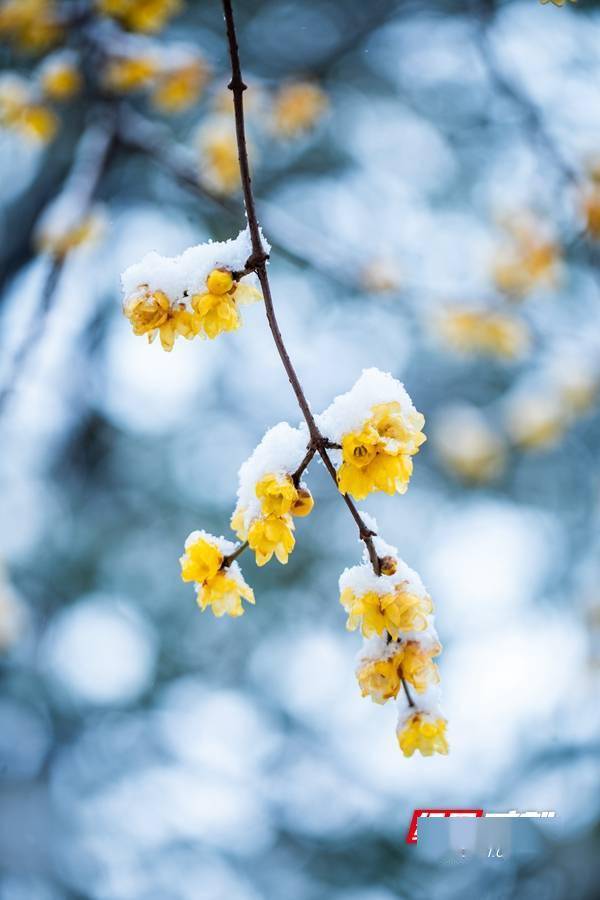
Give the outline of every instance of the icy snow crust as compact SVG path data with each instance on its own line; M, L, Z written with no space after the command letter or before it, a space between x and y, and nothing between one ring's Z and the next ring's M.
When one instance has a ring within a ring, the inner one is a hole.
M242 271L252 253L252 247L249 229L247 228L234 239L230 239L224 242L209 242L190 247L177 257L165 257L153 251L149 253L139 262L127 268L120 277L125 298L135 293L140 286L147 286L151 292L160 291L164 292L172 303L182 303L191 310L190 299L195 294L206 293L206 280L211 271L216 268L221 268L231 271ZM242 283L256 284L256 276L250 275L243 278ZM270 246L261 235L261 242L266 253L270 252Z
M304 424L295 429L286 422L280 422L266 432L261 441L250 456L241 466L238 475L239 480L237 509L244 509L244 527L248 528L251 522L261 514L261 502L256 496L256 484L269 473L283 478L296 470L305 456L308 440L308 431Z
M371 416L373 406L390 402L398 402L404 415L417 412L402 383L391 375L376 368L370 368L364 370L352 388L347 392L336 397L331 404L317 419L317 423L322 433L332 441L339 443L345 434L360 430L365 421Z

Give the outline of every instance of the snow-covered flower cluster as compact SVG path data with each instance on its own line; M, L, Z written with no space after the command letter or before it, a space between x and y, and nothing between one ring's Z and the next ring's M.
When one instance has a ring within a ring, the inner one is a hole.
M150 343L158 335L164 350L171 351L178 336L192 339L196 336L213 339L223 332L237 330L241 323L239 306L262 299L253 275L240 276L252 251L249 233L245 229L234 239L223 242L210 242L192 247L177 257L164 257L154 252L148 254L138 263L129 267L122 275L122 285L124 296L124 311L135 335L146 335ZM268 253L268 245L263 240L263 245Z
M381 564L381 575L374 572L366 549L362 564L346 569L339 578L340 601L348 613L347 627L351 630L360 629L364 638L357 662L356 675L363 697L369 696L374 702L382 704L397 698L399 709L398 739L401 750L409 757L416 749L427 756L433 752L446 753L448 749L445 734L446 722L439 708L439 693L432 690L439 684L439 672L433 660L442 650L434 624L433 605L418 575L400 559L396 548L386 543L380 537L374 537L373 542ZM371 530L376 531L376 523L369 519Z
M306 517L313 509L313 499L307 486L294 476L306 453L307 433L305 428L292 428L287 422L282 422L269 430L248 459L242 465L239 472L238 500L230 525L242 542L247 540L251 549L255 552L257 565L263 566L275 555L279 562L285 564L295 545L293 517Z
M374 491L382 491L390 495L405 492L413 470L412 458L426 439L423 433L424 416L415 409L409 396L401 383L388 374L374 368L364 371L350 391L337 397L330 406L318 419L320 431L341 448L331 454L335 461L341 461L338 471L339 490L361 500Z
M216 617L220 617L226 614L236 618L244 613L242 599L254 604L254 593L244 580L240 567L236 560L230 561L226 558L236 550L236 545L222 537L216 537L204 531L194 531L188 537L185 543L185 551L180 559L182 579L187 582L194 582L197 594L197 602L203 612L209 606Z
M471 483L487 483L501 474L504 469L506 460L506 446L504 438L479 409L472 404L462 403L449 406L439 413L434 423L433 435L433 443L442 463L446 469L463 481Z

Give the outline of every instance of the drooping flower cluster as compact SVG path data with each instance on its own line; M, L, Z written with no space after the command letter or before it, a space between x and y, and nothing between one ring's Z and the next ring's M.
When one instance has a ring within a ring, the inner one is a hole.
M151 343L158 335L164 350L171 351L178 336L189 340L197 337L213 339L223 332L236 330L241 324L239 306L262 299L252 275L241 277L234 274L244 270L245 264L252 251L247 229L233 240L203 244L190 248L178 257L163 257L156 253L150 253L139 263L130 267L123 273L124 311L135 335L146 335Z
M306 452L307 436L306 429L291 427L288 423L282 422L270 429L248 459L240 468L239 477L238 500L230 525L241 541L246 541L255 554L257 565L263 566L275 555L280 563L285 564L295 545L293 518L307 516L313 508L313 499L306 485L293 477Z
M338 471L339 490L361 500L374 491L382 491L390 495L406 491L413 470L412 458L426 439L423 433L424 417L414 407L402 384L391 376L376 369L365 370L350 392L336 398L329 408L319 418L319 425L330 440L340 445L341 449L331 454L335 461L342 461Z
M294 518L307 516L313 508L313 498L302 478L315 454L329 452L339 492L361 498L374 491L405 493L412 471L412 458L425 440L423 415L417 411L402 384L389 374L374 368L364 371L349 392L336 397L329 407L309 424L294 428L284 421L268 430L248 459L240 466L237 502L230 523L241 544L234 544L199 531L189 535L181 561L183 581L195 581L200 608L211 607L216 615L242 615L242 599L254 603L254 595L242 577L236 559L248 546L254 552L257 565L262 567L274 557L284 565L295 547ZM375 522L353 510L366 531L363 564L345 570L340 579L340 599L348 614L347 628L358 629L371 641L358 673L361 691L379 703L398 696L401 684L411 705L411 715L399 731L399 745L408 756L418 748L422 753L447 752L445 721L439 712L411 698L408 685L420 696L440 680L433 658L442 650L433 626L432 603L419 578L377 534ZM207 337L238 327L237 298L240 276L251 264L252 248L248 233L243 231L234 242L195 246L173 260L151 254L123 274L124 308L136 334L159 335L165 349L171 349L178 333L190 338L203 331Z
M427 756L433 752L446 753L448 749L445 734L446 723L438 707L431 702L432 690L439 684L439 672L433 660L442 650L434 624L433 605L418 575L400 559L396 549L374 536L374 545L381 563L381 574L375 574L366 549L362 564L345 570L339 579L340 601L348 614L347 626L349 630L359 629L365 639L357 661L357 679L363 697L370 697L375 703L383 704L392 699L398 699L400 715L398 737L400 748L409 757L416 749ZM367 518L372 530L376 531L376 524ZM410 716L405 716L405 705L410 709Z
M194 531L188 537L185 543L185 552L180 559L182 580L195 583L198 604L202 611L210 607L215 616L220 617L226 614L233 617L241 616L244 611L242 599L254 605L255 600L253 591L244 580L240 567L236 560L230 562L225 558L236 550L236 545L222 537L218 538L203 531Z

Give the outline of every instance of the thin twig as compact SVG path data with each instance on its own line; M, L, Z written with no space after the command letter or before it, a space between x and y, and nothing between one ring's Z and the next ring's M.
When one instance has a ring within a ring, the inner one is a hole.
M297 488L300 482L302 475L305 471L317 452L317 448L314 444L310 443L307 449L305 456L294 473L291 476L293 484Z
M402 684L407 700L409 707L415 707L415 703L412 697L405 679L402 675L401 680Z
M232 553L224 557L223 562L221 566L222 569L229 567L233 561L239 557L249 546L248 540L238 545L238 546Z
M246 264L254 268L262 289L268 323L279 355L308 427L310 438L337 487L337 472L327 452L326 439L320 432L282 337L275 313L266 265L268 257L262 243L252 186L245 132L243 94L246 88L242 75L231 0L223 0L223 4L231 64L232 77L228 87L232 91L234 108L236 135L242 188L252 247L252 255ZM374 533L364 522L352 500L344 493L343 499L357 525L360 537L367 548L371 564L376 574L380 575L380 561L373 542Z

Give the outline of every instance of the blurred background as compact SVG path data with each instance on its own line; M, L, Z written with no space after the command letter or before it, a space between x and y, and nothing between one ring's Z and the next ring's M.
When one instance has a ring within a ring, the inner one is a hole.
M296 548L287 566L242 564L258 600L239 621L199 614L191 588L180 582L178 560L187 533L197 527L228 536L239 467L269 426L300 417L259 304L247 310L242 330L204 343L179 341L170 354L133 336L121 310L119 273L150 250L173 255L202 240L234 236L244 226L228 95L228 61L219 2L9 0L0 5L0 304L0 899L222 900L270 898L357 900L469 896L473 897L597 897L599 831L600 499L600 271L600 4L391 2L236 2L259 217L273 246L270 274L282 330L312 406L319 411L373 364L401 379L428 422L408 494L361 503L431 591L444 650L440 662L451 749L449 757L404 759L395 743L395 710L361 699L353 674L360 638L346 632L336 584L340 571L361 558L354 525L321 466L313 462L308 479L317 506L298 526ZM556 810L555 827L537 834L535 853L516 865L447 865L404 843L414 807Z

